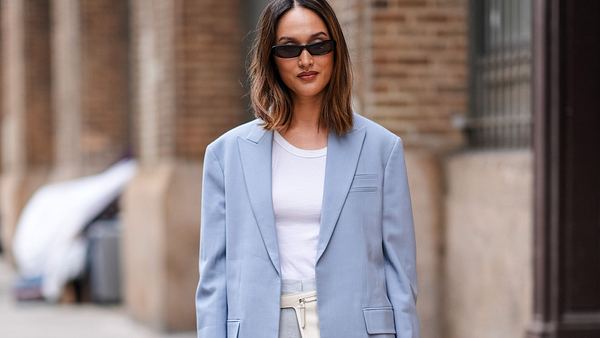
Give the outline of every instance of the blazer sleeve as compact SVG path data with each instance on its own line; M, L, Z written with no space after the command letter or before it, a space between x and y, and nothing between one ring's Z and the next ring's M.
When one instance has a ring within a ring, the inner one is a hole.
M227 303L226 296L226 259L225 201L224 178L223 170L218 159L211 149L207 147L204 160L202 186L200 255L199 266L200 276L195 298L197 323L197 333L199 338L226 338Z
M402 142L400 138L397 138L387 162L384 173L383 192L383 213L382 217L383 227L383 244L385 264L385 272L388 296L393 306L397 338L420 338L419 321L416 310L417 288L416 261L416 246L411 203Z

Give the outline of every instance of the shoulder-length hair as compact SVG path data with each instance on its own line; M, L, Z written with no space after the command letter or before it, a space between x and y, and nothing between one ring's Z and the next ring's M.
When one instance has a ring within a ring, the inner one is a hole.
M351 106L352 78L352 73L348 48L340 25L333 10L326 0L274 0L269 2L260 17L257 28L257 33L251 51L251 60L249 72L251 107L256 117L264 121L264 128L270 130L279 130L287 128L291 121L293 105L290 89L283 82L278 73L271 51L276 39L276 30L279 19L289 10L296 6L300 6L312 10L323 20L330 34L331 39L336 41L332 74L330 81L324 90L321 112L318 125L335 131L339 135L346 133L352 128L352 110Z

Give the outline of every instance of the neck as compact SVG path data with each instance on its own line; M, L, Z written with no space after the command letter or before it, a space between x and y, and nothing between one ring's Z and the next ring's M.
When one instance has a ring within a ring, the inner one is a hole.
M318 129L319 117L321 113L322 101L322 95L318 95L313 97L294 97L292 120L289 128L314 129Z
M327 146L328 130L319 126L319 118L321 113L322 101L322 95L311 97L294 97L293 104L293 110L290 123L287 128L279 131L290 143L300 148L309 149L320 149Z

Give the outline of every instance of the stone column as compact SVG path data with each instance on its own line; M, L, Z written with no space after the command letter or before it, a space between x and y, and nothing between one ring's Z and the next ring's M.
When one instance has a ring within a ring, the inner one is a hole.
M53 0L52 9L54 20L54 33L52 37L53 49L52 67L54 83L52 95L55 114L55 125L62 131L56 134L56 147L55 151L56 165L54 172L54 176L57 180L75 177L79 176L82 170L81 145L81 47L80 0Z
M24 0L22 1L3 1L2 6L2 48L3 86L2 162L1 197L0 207L2 214L2 236L4 249L10 255L12 248L11 244L20 212L33 191L47 180L47 175L53 161L54 144L52 134L53 125L50 90L51 85L50 62L50 1L40 1Z
M116 0L53 0L54 27L53 42L54 105L56 113L56 131L57 143L56 152L57 164L54 174L54 179L62 179L97 173L113 163L129 151L131 137L129 115L129 41L128 8L126 1Z
M226 130L240 123L246 117L242 114L240 78L242 61L240 57L241 40L240 23L237 17L239 2L231 0L217 2L205 0L132 0L133 78L133 110L140 165L139 173L127 190L124 201L125 220L123 244L126 305L132 316L160 330L193 330L195 326L194 294L198 277L198 256L202 162L205 146Z

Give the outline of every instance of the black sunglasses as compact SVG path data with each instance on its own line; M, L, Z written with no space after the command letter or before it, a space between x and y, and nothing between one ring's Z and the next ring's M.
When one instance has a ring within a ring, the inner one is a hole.
M298 57L302 52L305 48L311 55L323 55L327 54L332 51L335 47L335 40L326 40L323 41L305 45L278 45L272 46L272 53L276 56L282 58L291 58Z

